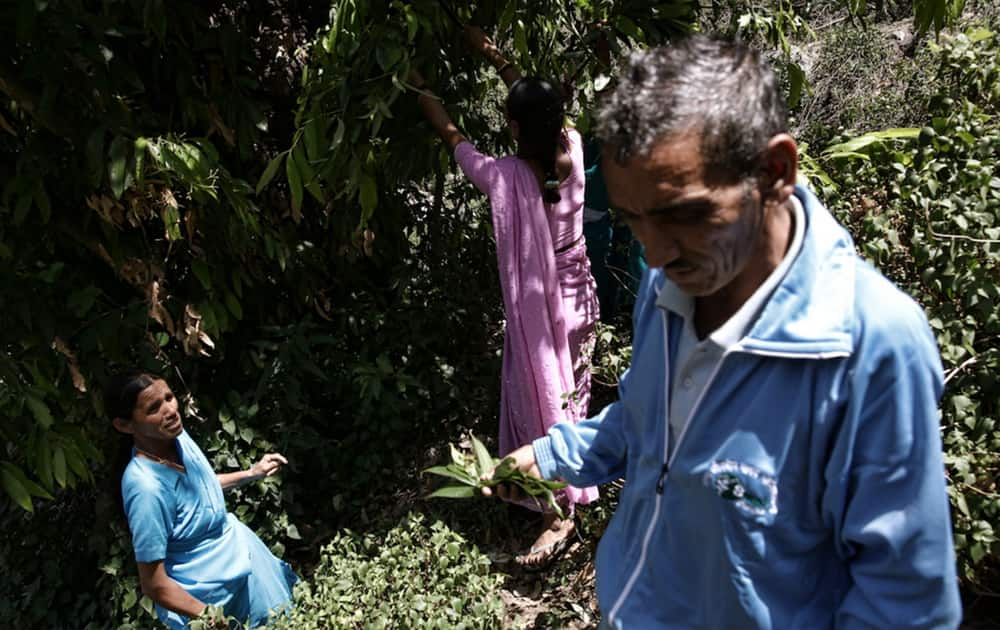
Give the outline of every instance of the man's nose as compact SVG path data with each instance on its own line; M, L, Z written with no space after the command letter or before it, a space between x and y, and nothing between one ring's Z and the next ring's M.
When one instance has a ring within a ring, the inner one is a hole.
M677 260L681 254L674 235L670 233L669 227L651 227L647 224L633 226L633 231L636 237L643 246L645 251L645 256L647 264L652 267L662 267Z

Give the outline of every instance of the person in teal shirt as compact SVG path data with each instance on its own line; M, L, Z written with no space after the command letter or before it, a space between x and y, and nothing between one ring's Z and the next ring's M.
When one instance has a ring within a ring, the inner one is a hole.
M275 474L287 460L278 453L265 454L250 470L220 474L214 472L204 454L184 429L176 397L164 380L139 370L114 375L105 389L105 409L117 431L132 437L132 452L121 479L123 506L131 532L142 592L154 601L158 618L172 629L187 628L190 620L204 615L208 606L222 607L225 615L247 623L249 628L266 625L269 615L290 605L293 586L299 579L288 564L276 558L257 536L226 509L222 490Z
M602 145L592 138L585 142L584 151L585 176L586 180L584 204L584 233L592 274L595 280L602 321L610 322L621 308L630 305L634 300L639 281L646 267L643 248L626 224L613 220L600 161Z

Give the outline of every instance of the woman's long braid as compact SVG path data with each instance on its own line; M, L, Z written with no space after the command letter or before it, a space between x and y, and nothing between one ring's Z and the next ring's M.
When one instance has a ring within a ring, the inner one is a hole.
M537 162L543 171L542 196L546 203L560 202L559 181L556 165L558 151L561 143L564 114L564 106L561 93L549 82L537 77L527 77L518 80L511 86L507 101L508 116L517 122L520 130L518 142L520 156Z
M556 169L556 158L562 135L561 122L561 117L553 129L542 129L545 139L540 144L541 154L538 158L542 166L545 179L542 192L543 200L547 203L555 203L561 201L561 195L559 191L559 178Z

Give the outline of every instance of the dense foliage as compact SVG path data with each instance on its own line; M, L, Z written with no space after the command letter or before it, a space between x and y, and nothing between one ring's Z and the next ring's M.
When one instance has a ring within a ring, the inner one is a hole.
M103 414L99 386L113 364L137 364L164 374L184 401L188 428L220 471L246 467L265 450L281 449L293 463L283 476L230 494L230 508L313 579L303 614L325 614L332 591L340 604L375 592L335 582L337 570L382 571L365 534L341 534L318 560L319 547L347 525L358 532L392 516L401 486L414 495L416 469L441 458L435 449L472 427L485 436L494 433L502 317L486 208L471 187L456 179L449 158L420 119L405 80L411 67L420 68L469 136L489 151L508 148L497 105L502 95L496 78L462 47L458 21L482 24L524 70L574 82L576 121L585 132L595 94L629 48L662 42L702 22L749 38L790 58L789 37L808 36L807 18L788 2L595 0L545 4L496 0L468 6L435 0L313 1L22 0L0 4L0 306L0 524L0 618L17 627L148 627L152 602L139 594L127 533L114 501L117 438ZM981 85L961 121L945 106L921 141L942 154L892 166L901 144L863 164L832 159L823 164L837 182L850 173L874 189L891 180L882 222L855 216L873 256L928 305L954 304L939 315L945 353L952 379L945 409L965 576L982 581L975 566L997 552L989 522L996 518L992 421L996 391L976 376L995 367L986 305L994 246L954 238L921 254L921 265L949 257L954 273L936 279L946 284L973 273L987 294L976 301L943 288L927 294L913 274L907 229L882 252L879 239L927 198L935 221L953 221L936 199L968 204L964 187L983 184L996 159L965 170L981 129L994 130L996 75L982 56L989 37L967 47L978 64L959 58L948 67L960 86ZM458 546L466 577L481 590L484 627L497 615L480 557L446 529L410 521L388 535L395 550L417 540ZM919 30L938 27L961 11L961 0L914 1ZM600 377L610 384L627 360L627 350L598 356ZM787 66L791 96L808 88L800 67ZM845 179L837 204L864 203ZM962 225L939 223L935 233L966 234ZM600 342L611 345L628 331L606 330ZM993 229L972 213L969 229ZM871 9L853 0L846 3L856 16Z
M995 30L979 27L954 36L945 36L932 48L937 62L937 90L929 102L930 116L925 127L862 135L829 147L824 154L831 180L824 193L855 235L864 254L925 307L939 343L946 376L946 388L942 404L944 439L961 576L983 588L996 579L1000 552L1000 494L996 485L1000 467L1000 438L997 402L1000 398L998 339L1000 335L1000 136L1000 42Z
M427 525L421 516L410 514L384 535L358 534L345 529L324 547L314 578L296 590L296 608L289 617L273 625L279 629L299 630L335 628L422 628L449 629L500 628L504 610L498 593L502 578L490 572L490 560L461 536L450 530L440 521Z

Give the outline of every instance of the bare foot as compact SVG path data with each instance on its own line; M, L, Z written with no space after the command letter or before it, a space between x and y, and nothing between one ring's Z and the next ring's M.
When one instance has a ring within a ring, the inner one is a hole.
M541 533L532 545L529 551L515 556L515 562L520 566L525 568L538 569L546 566L568 546L571 536L575 530L575 523L573 518L560 519L554 514L548 513L543 516L543 528Z

